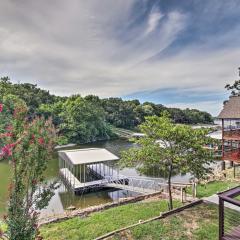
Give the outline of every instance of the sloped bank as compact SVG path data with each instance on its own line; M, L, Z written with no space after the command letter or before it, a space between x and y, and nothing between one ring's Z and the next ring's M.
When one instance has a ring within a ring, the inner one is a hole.
M48 240L58 240L69 239L73 240L82 239L86 240L90 239L94 239L98 237L118 229L158 216L163 212L166 212L168 208L168 201L163 199L159 199L158 195L146 200L125 204L107 209L103 210L105 211L94 212L88 215L79 216L73 217L69 219L53 223L45 224L40 227L40 232L43 239ZM174 207L176 208L182 205L179 201L174 201Z
M39 221L39 226L46 224L58 222L70 219L76 217L85 217L92 213L97 212L111 208L131 203L134 203L148 199L156 197L160 199L166 199L166 195L162 193L162 191L154 193L143 195L121 199L119 201L115 202L108 203L90 207L84 209L80 209L69 211L65 211L63 214L55 215L45 218L40 218Z

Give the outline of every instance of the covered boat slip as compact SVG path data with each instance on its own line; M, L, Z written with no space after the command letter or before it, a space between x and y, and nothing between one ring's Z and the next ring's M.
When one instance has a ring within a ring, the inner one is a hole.
M97 148L89 148L87 149L81 149L61 151L58 152L59 156L59 162L60 174L69 187L77 193L93 191L99 188L106 187L107 184L116 181L128 181L127 177L120 175L118 171L114 169L115 162L119 160L119 158L110 152L105 149Z

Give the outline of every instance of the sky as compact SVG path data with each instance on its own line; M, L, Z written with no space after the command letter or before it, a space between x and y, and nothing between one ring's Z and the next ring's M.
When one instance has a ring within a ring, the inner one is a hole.
M228 98L229 93L223 87L228 83L232 83L238 79L238 68L240 64L240 0L108 0L50 0L33 1L29 0L0 0L0 76L8 76L15 82L27 82L36 84L54 94L67 96L78 93L82 95L93 94L103 97L122 97L127 100L137 98L141 101L150 101L168 106L184 108L188 107L208 111L215 116L221 110L223 100Z

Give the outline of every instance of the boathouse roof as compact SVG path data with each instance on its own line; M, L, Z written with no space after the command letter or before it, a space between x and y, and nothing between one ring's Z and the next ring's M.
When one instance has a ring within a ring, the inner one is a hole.
M224 104L223 108L218 117L220 119L240 119L240 96L231 96L228 101L225 101Z
M63 158L62 159L70 161L73 165L90 164L102 162L117 160L119 160L119 158L118 157L107 150L103 148L86 148L84 149L76 149L72 150L58 151L59 157Z

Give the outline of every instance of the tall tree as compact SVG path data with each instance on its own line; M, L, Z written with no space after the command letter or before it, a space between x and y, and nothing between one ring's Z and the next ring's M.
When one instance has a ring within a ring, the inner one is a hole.
M94 103L90 102L79 96L71 96L67 101L63 103L62 108L62 112L58 115L62 118L62 122L60 125L60 129L62 134L68 138L70 142L78 143L93 142L97 140L105 139L109 138L111 132L105 120L105 115L104 111L102 107Z
M34 240L38 234L37 223L38 211L46 207L51 198L56 187L56 183L46 184L44 177L44 173L47 167L48 161L51 158L56 138L56 132L50 120L46 121L42 118L34 118L31 122L26 118L27 110L28 110L26 104L20 99L8 97L8 99L4 98L4 102L0 104L0 123L13 110L12 116L6 124L1 126L0 127L3 127L0 132L0 158L4 158L9 159L12 169L11 183L9 187L9 194L8 215L4 217L8 227L7 230L8 236L10 240L18 240L22 239L27 240Z
M140 131L146 135L142 138L132 140L139 145L139 148L132 148L122 153L121 165L127 167L136 167L140 172L145 173L150 169L154 168L164 172L168 175L167 180L169 196L169 209L173 209L171 180L173 172L177 171L181 173L190 173L198 179L204 178L211 170L209 166L213 159L213 154L208 150L204 146L213 142L211 138L207 136L208 130L204 129L199 129L193 130L190 126L175 124L174 125L166 112L160 117L153 116L146 118L146 122L140 125Z
M239 80L235 80L235 82L231 85L232 84L227 84L225 87L226 89L231 91L231 95L235 96L240 94L240 78ZM239 77L240 75L240 67L238 68L239 72Z

